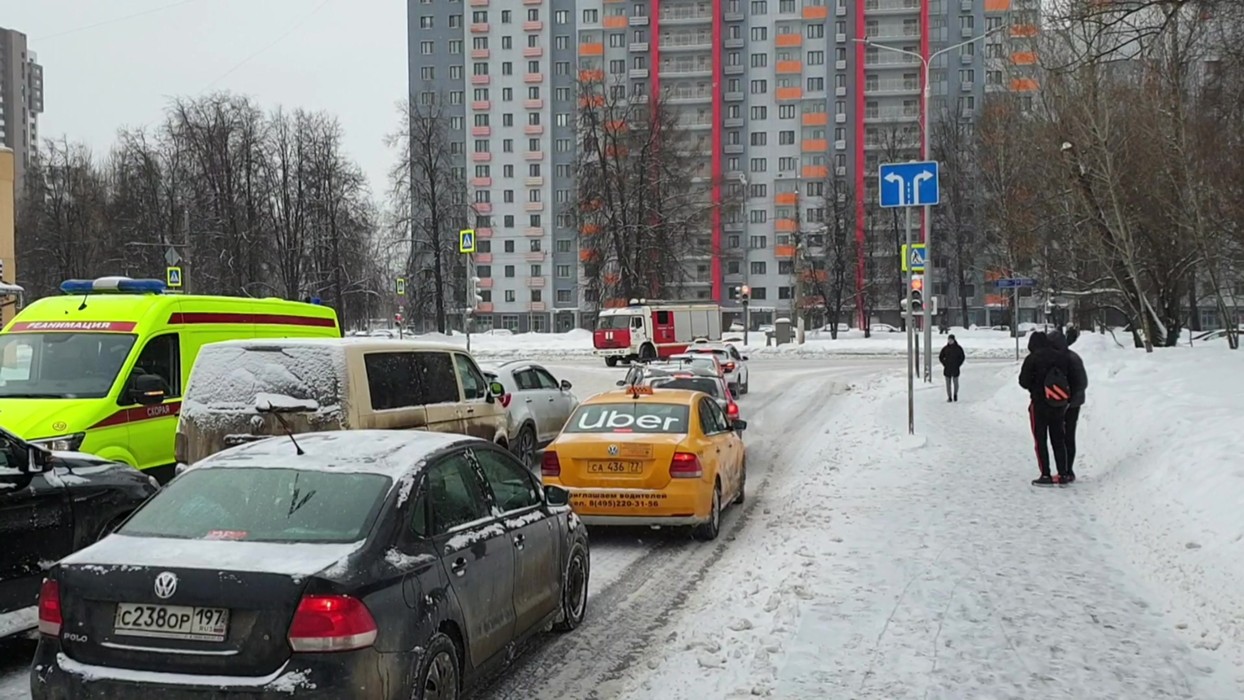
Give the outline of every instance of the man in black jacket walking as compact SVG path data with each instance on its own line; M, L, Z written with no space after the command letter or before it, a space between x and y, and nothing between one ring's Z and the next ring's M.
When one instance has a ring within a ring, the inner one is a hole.
M1063 347L1071 361L1071 373L1069 377L1074 389L1065 414L1064 426L1067 455L1067 470L1070 482L1075 480L1074 466L1076 454L1076 432L1080 411L1085 402L1088 379L1082 358L1068 347L1076 341L1079 334L1078 329L1071 327L1064 336L1058 329L1050 334L1050 339L1055 348Z
M965 360L965 353L952 333L948 338L947 344L942 348L939 354L939 362L943 365L946 384L947 402L957 401L959 382L960 370Z
M1065 440L1065 416L1067 404L1076 387L1070 380L1072 374L1071 361L1066 351L1056 349L1044 332L1034 332L1030 337L1028 345L1030 353L1024 361L1019 376L1019 385L1030 393L1029 416L1040 475L1032 484L1041 486L1074 482L1074 476L1068 471L1067 452ZM1058 477L1057 481L1051 476L1049 461L1051 448ZM1069 384L1065 391L1059 384Z

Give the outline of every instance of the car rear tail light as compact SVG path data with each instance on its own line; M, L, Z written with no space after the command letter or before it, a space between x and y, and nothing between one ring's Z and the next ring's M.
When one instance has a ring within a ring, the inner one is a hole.
M511 393L505 393L500 397L500 401L503 408L507 408L512 401L513 397Z
M673 455L670 468L670 474L672 478L700 478L703 473L701 464L697 455L692 453L678 452Z
M733 372L735 369L735 363L731 362L726 362L723 366L724 371L729 372Z
M340 595L306 595L300 601L289 630L289 642L293 652L336 652L354 650L371 646L377 638L378 630L373 617L365 605L356 598Z
M38 602L38 629L41 634L51 636L58 636L61 630L63 621L58 581L48 579L43 581L40 591Z
M541 465L541 473L543 477L559 477L561 469L559 458L557 454L554 450L547 450L542 454Z
M730 419L737 419L739 415L739 408L737 404L732 402L733 403L728 404L727 410L727 414Z

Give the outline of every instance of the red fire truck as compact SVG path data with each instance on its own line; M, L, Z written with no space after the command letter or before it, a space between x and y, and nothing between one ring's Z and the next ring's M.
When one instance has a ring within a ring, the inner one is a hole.
M594 335L595 355L604 358L607 366L614 367L620 361L649 361L683 352L694 340L701 339L716 341L721 339L721 327L722 311L719 305L711 303L632 299L627 306L601 310Z

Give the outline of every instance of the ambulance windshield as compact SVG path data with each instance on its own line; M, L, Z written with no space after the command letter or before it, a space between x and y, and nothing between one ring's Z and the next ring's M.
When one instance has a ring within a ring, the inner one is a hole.
M136 341L136 335L98 332L59 332L37 333L22 332L0 334L0 399L7 398L103 398L109 395L117 377Z

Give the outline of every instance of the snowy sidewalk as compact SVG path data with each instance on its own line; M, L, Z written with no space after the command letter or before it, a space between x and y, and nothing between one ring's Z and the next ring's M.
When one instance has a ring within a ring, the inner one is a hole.
M1188 646L1090 514L1088 494L1072 489L1039 489L1028 485L1037 472L1023 409L1004 425L977 397L993 397L1004 380L992 371L965 377L960 403L947 404L941 385L916 385L918 439L907 437L905 383L888 379L855 390L832 413L823 444L806 446L804 462L792 466L788 482L772 493L759 493L770 516L753 524L732 546L716 570L729 576L706 584L678 623L690 639L677 640L628 697L698 698L721 697L983 700L997 698L1139 699L1168 698L1222 699L1244 697L1244 686L1234 685L1237 671Z

